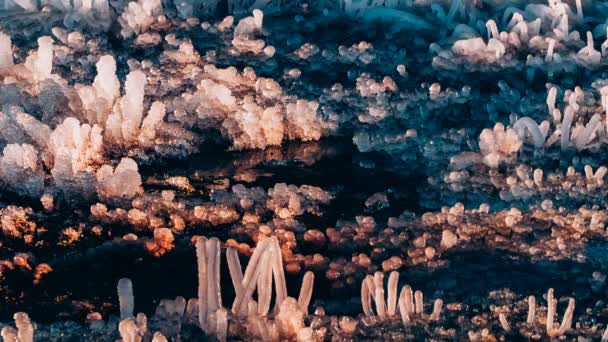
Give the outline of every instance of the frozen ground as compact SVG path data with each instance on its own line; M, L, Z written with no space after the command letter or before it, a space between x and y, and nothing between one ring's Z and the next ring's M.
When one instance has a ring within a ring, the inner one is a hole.
M0 0L0 280L2 336L5 341L122 341L259 340L335 341L362 340L608 340L606 194L608 80L608 5L601 1L435 0L319 1L68 1Z

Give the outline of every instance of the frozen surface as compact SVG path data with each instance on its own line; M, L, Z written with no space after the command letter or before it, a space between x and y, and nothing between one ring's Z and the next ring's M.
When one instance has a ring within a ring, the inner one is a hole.
M608 4L597 0L480 0L208 1L0 0L0 281L2 336L7 341L51 340L138 341L193 340L204 336L221 340L395 340L414 339L490 341L527 339L606 340L606 240L608 110Z

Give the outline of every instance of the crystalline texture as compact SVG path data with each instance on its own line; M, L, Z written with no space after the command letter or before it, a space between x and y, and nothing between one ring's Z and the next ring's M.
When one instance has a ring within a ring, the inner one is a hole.
M107 117L110 113L115 100L120 94L120 84L116 75L116 63L113 57L109 55L106 55L101 57L96 64L97 74L91 87L81 87L77 89L84 108L88 115L88 121L92 123L105 124Z
M21 195L32 197L37 197L41 195L44 187L44 173L38 162L38 153L33 146L26 144L19 145L17 144L9 144L4 148L2 156L0 158L0 179L5 182L8 186Z
M129 158L123 158L114 170L110 165L104 165L98 170L96 175L97 179L97 192L100 198L104 200L115 199L128 199L133 197L143 191L142 186L141 177L138 171L138 167L135 161Z
M48 78L50 78L52 70L53 60L53 40L50 36L45 36L38 39L38 45L39 47L34 60L33 61L31 70L35 81L39 82Z
M127 76L125 84L125 95L121 98L120 105L122 117L121 132L123 139L128 139L136 135L142 120L143 110L144 89L146 82L146 77L144 73L138 70L130 73Z
M11 37L1 32L0 33L0 74L5 73L11 70L14 64L13 59L12 50Z
M120 316L121 320L133 317L134 307L134 298L131 280L127 278L123 278L118 281L117 289L120 305Z
M50 152L55 156L55 166L56 168L59 156L67 158L70 165L70 169L74 173L81 171L89 171L93 170L92 164L102 161L102 143L101 129L96 124L92 127L87 124L81 124L77 119L69 117L50 134L49 148Z

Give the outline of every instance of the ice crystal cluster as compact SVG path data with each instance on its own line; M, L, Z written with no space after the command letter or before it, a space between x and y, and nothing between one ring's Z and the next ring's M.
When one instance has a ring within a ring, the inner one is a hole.
M494 341L529 340L608 341L607 227L608 117L608 2L597 0L135 0L0 0L0 323L0 334L5 341L161 341L219 340L270 341L447 340Z

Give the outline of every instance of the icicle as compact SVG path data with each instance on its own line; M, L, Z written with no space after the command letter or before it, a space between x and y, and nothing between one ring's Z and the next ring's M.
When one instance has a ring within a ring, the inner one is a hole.
M312 296L314 281L314 272L307 271L304 276L298 299L298 305L300 309L306 314L308 314L308 309L310 301Z
M45 80L51 76L53 61L53 40L50 36L46 36L38 38L38 43L39 47L37 53L36 58L33 63L34 70L33 71L34 76L34 80L38 82Z
M607 326L603 333L601 338L601 342L608 342L608 326Z
M276 237L270 237L269 240L271 240L270 244L270 248L274 248L275 254L273 260L271 260L272 264L272 272L274 276L275 289L276 293L276 299L275 311L279 309L280 304L287 298L287 293L286 282L284 273L282 257L282 253L280 248L279 243Z
M401 315L401 321L403 322L403 326L409 323L411 319L410 313L407 301L408 300L406 290L407 292L407 286L405 286L401 289L401 293L399 295L399 312Z
M227 337L228 325L228 313L226 309L224 308L220 308L216 313L216 338L221 342L222 342L226 341Z
M133 317L134 307L134 298L131 279L127 278L123 278L118 281L117 290L119 299L120 307L120 316L121 320L124 320Z
M232 247L228 247L226 251L226 256L229 270L234 289L237 296L242 290L242 286L241 288L243 277L242 268L239 260L238 253L236 249Z
M600 166L596 171L594 175L594 180L595 178L596 182L601 182L608 171L608 168L604 166Z
M198 295L199 325L202 330L207 331L208 293L207 281L208 273L212 270L208 270L207 266L206 245L206 238L202 237L199 237L196 243L196 251L198 267Z
M597 131L600 127L601 122L600 121L601 117L600 114L595 114L587 124L584 130L581 135L577 136L575 146L579 151L584 149L591 141L594 138Z
M572 325L574 309L575 305L575 301L572 297L569 300L568 306L564 314L563 319L558 331L558 335L560 336L566 333L570 329Z
M548 44L547 53L545 58L545 62L551 62L555 59L553 58L555 43L556 43L555 39L551 38L547 38Z
M433 310L430 316L429 315L429 320L434 321L436 321L440 319L441 314L443 306L443 300L441 299L436 299L433 306Z
M574 111L571 106L567 106L565 110L565 114L561 126L561 150L564 151L568 149L570 144L570 131L573 119L574 119Z
M118 326L119 332L122 338L123 342L140 342L141 340L135 320L132 318L128 318L121 321Z
M528 26L526 22L525 21L521 21L513 27L512 32L514 32L518 34L519 38L522 43L528 43L530 38L529 37Z
M120 100L122 119L120 130L123 140L131 140L136 137L142 121L143 111L144 89L146 82L146 76L140 69L129 73L126 78L125 85L125 94Z
M505 332L509 333L511 330L511 328L504 314L503 312L499 313L499 320L502 327Z
M272 295L272 273L271 260L275 258L274 253L276 252L272 249L262 255L260 263L261 263L259 274L257 281L258 303L258 309L257 314L263 317L267 316L269 312L271 299Z
M268 238L259 242L254 251L251 257L244 274L241 286L242 291L238 293L233 303L232 310L233 315L238 316L241 311L248 305L248 302L256 284L259 270L261 256L265 253L269 246L272 238Z
M518 24L523 22L526 23L522 14L517 12L514 12L512 15L511 19L507 25L506 28L506 30L510 31ZM504 16L503 19L503 23L504 25L506 19Z
M386 316L386 309L384 293L384 289L383 280L384 276L382 272L376 272L374 275L375 295L376 309L378 316L383 320Z
M584 168L585 176L587 181L590 181L594 179L593 171L591 166L587 164Z
M514 123L513 128L518 134L522 141L525 140L525 129L527 129L530 133L532 137L535 148L539 148L543 147L545 140L545 136L542 134L538 124L535 121L528 117L521 117L518 121Z
M451 5L449 10L445 19L446 19L444 23L446 25L452 22L456 13L458 9L461 5L462 0L453 0L451 3Z
M10 36L0 32L0 74L6 73L12 69L14 65L13 58L11 38Z
M490 40L492 38L499 40L500 36L500 34L498 30L496 22L493 20L491 19L486 22L486 27L488 30L488 40Z
M371 295L370 290L365 279L362 281L361 288L361 297L362 307L364 314L368 317L372 316L371 307Z
M23 312L18 312L13 315L17 329L18 342L34 342L34 327L30 320L28 314Z
M537 186L541 186L543 182L543 170L539 168L538 168L534 170L533 175L533 180L535 185Z
M529 324L533 324L535 319L536 309L536 300L534 296L529 296L528 301L528 314L526 322Z
M221 301L220 276L220 255L221 249L219 240L215 237L206 241L205 248L207 263L207 293L208 305L207 309L209 313L217 311L222 305Z
M551 89L549 90L546 102L548 107L548 111L551 115L554 111L556 102L557 94L557 88L555 87L551 87Z
M371 295L372 299L375 301L376 292L375 289L374 277L370 275L367 275L364 279Z
M390 273L388 284L388 298L387 302L388 308L388 313L387 311L388 316L395 316L396 312L398 292L398 287L399 273L395 271Z
M582 4L581 0L576 0L576 5L577 15L578 21L582 22L584 18Z
M554 291L551 287L548 291L547 296L547 301L548 305L546 323L546 329L547 333L549 336L553 336L554 328L554 322L556 310L556 301L553 296Z
M422 291L418 290L414 292L415 308L415 313L419 315L424 314L424 306L423 295Z

